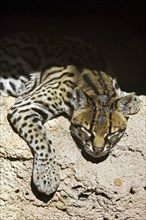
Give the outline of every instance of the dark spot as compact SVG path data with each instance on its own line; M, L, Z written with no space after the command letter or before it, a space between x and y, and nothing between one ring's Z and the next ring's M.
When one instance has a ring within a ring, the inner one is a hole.
M40 94L36 97L42 97L44 95Z
M8 114L7 117L9 121L12 117L12 114Z
M43 153L40 153L40 156L43 157Z
M39 125L38 128L39 129L41 130L42 128L43 127Z
M51 153L51 149L49 145L48 146L48 152Z
M59 89L63 92L66 92L64 90L66 89L63 88L61 88Z
M87 125L88 125L88 122L87 121L83 122Z
M39 143L38 142L38 140L35 140L35 144Z
M58 104L59 103L54 102L56 103L54 103L57 108Z
M29 124L29 127L33 127L33 124Z
M13 90L14 92L16 89L15 84L11 82L9 82L9 83Z
M17 123L20 119L21 121L21 116L20 116L16 119Z
M21 127L23 127L27 126L27 123L23 123Z
M27 137L27 133L25 133L24 136L25 140Z
M27 192L24 194L27 196L30 194Z
M34 118L32 121L34 123L36 123L40 120L38 118Z
M46 180L43 181L46 186Z
M47 134L43 133L43 138L46 139L46 135Z
M3 76L4 79L8 79L8 76Z
M16 123L16 119L14 119L13 122L14 126Z
M18 110L14 107L12 107L11 109L13 112L13 116L17 111ZM14 108L14 112L13 110Z
M53 141L49 140L49 144L52 144L52 142Z
M59 104L60 105L62 105L62 101L60 99Z
M35 98L36 97L31 97L31 100L34 100Z
M42 150L46 148L45 147L44 145L41 145L41 148Z
M32 133L32 130L30 129L29 128L28 133Z
M74 73L70 73L69 72L68 77L74 77Z
M21 190L17 189L16 188L15 193L19 193L20 191Z
M39 146L36 146L36 150L39 150Z
M50 101L53 99L50 97L48 97L47 100Z
M45 154L46 159L48 156L48 154Z
M25 115L24 120L28 120L28 119L33 117L37 115L35 114L31 114L26 116ZM28 103L27 102L27 104L28 104ZM30 102L30 104L31 104L31 103Z
M134 187L131 187L130 192L131 194L135 194L137 192L132 188Z
M9 90L7 90L7 92L10 96L14 96L14 94Z
M72 98L72 93L68 92L67 91L67 96L68 98Z
M4 90L4 87L2 82L0 82L0 90Z

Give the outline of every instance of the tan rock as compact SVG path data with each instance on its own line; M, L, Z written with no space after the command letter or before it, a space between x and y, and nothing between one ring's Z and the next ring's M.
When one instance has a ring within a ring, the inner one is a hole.
M112 220L117 219L122 220L126 219L131 220L141 220L145 219L145 194L146 190L145 179L145 163L144 159L145 149L145 96L140 96L143 101L143 106L139 113L130 117L127 129L124 136L111 153L108 158L99 162L89 160L81 154L80 150L76 145L69 133L69 122L62 117L52 120L45 125L56 148L56 152L60 166L60 177L61 175L60 185L54 196L50 198L37 192L31 185L31 181L33 158L30 150L26 143L20 138L18 134L14 133L7 120L7 110L14 102L14 98L0 98L0 142L0 169L1 173L0 186L0 219L3 220L63 220L94 220Z

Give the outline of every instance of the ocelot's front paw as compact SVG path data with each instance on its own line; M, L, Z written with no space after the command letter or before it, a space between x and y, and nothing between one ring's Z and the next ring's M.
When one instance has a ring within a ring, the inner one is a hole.
M39 192L44 193L47 195L49 195L53 193L57 190L59 183L59 178L58 165L54 161L48 162L50 163L44 162L39 160L39 161L35 159L34 163L33 174L33 181Z

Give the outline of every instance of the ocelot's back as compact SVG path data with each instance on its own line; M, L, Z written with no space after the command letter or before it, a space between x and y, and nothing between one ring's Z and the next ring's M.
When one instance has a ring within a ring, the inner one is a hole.
M79 68L87 68L99 70L108 68L107 64L103 58L93 47L86 43L82 40L78 38L62 37L52 37L50 38L38 35L34 35L29 33L18 33L14 34L1 34L0 37L0 95L8 95L17 96L20 90L24 90L24 85L29 79L31 73L42 72L50 67L59 66L74 65ZM7 85L7 89L3 88Z

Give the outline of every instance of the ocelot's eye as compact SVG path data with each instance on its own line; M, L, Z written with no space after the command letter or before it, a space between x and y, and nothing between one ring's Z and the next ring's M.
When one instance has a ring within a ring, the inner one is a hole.
M82 131L86 133L88 133L88 130L81 126L81 131Z
M86 135L91 136L90 132L86 129L83 127L81 127L81 131L86 134Z
M109 140L107 141L114 142L120 137L120 133L117 131L118 132L112 133L107 135L106 138Z
M84 140L86 140L86 141L90 139L94 136L92 132L93 131L90 131L83 127L81 127L82 137L83 135Z

